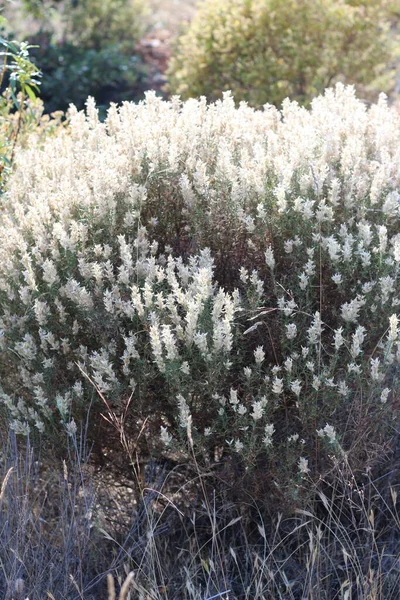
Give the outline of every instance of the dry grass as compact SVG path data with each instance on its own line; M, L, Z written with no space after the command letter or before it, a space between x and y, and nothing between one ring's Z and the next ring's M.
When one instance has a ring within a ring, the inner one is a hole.
M315 501L306 508L286 517L279 515L274 521L254 503L238 506L230 502L226 492L204 485L208 474L198 471L176 490L173 470L151 486L142 487L140 505L124 535L114 535L98 526L92 484L76 460L52 465L51 474L38 470L38 462L29 444L22 448L11 435L5 445L1 469L0 544L0 597L5 600L45 600L98 600L106 597L110 600L297 600L396 600L400 583L400 516L398 510L398 485L390 472L375 480L367 472L357 478L345 464L335 464L329 481L321 482L315 490ZM73 463L77 472L72 474Z

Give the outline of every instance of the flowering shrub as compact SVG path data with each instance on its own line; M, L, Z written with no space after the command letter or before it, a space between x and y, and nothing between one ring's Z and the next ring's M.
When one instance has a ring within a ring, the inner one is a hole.
M380 76L383 68L390 62L391 44L388 28L392 14L388 0L363 0L338 2L333 0L206 0L200 3L196 14L188 29L179 39L169 67L170 89L184 98L204 95L210 100L220 99L222 90L232 90L236 101L244 100L255 106L262 106L266 101L279 106L285 97L307 104L312 98L336 81L358 84L370 83L373 78Z
M52 432L64 424L71 433L92 403L98 411L103 406L100 394L114 413L124 415L132 435L146 431L149 444L160 452L191 449L206 463L214 455L234 458L247 470L261 464L270 482L298 481L320 471L324 454L348 454L354 465L372 462L378 444L385 444L396 414L400 353L398 317L400 245L399 223L400 145L399 116L387 106L384 96L368 110L350 88L340 85L314 100L310 111L286 100L281 112L270 105L257 112L243 104L236 110L230 94L214 104L193 100L164 102L151 93L141 105L111 106L106 122L100 123L94 103L89 99L86 114L71 109L69 125L38 149L34 141L18 155L18 166L8 185L4 218L0 227L0 406L16 432Z

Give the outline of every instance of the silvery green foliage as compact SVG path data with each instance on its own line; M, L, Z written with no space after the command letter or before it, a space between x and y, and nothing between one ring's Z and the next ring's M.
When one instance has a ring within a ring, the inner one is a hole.
M390 422L400 355L398 322L400 243L400 122L383 97L368 110L349 87L338 86L313 101L310 111L286 100L281 112L269 105L259 112L242 104L237 110L230 95L210 106L203 100L163 102L151 93L142 104L110 108L106 123L99 122L94 102L88 100L86 115L71 108L69 126L38 149L32 137L31 147L18 155L18 167L10 182L0 232L0 400L17 432L26 433L32 427L42 431L61 422L71 428L90 403L94 386L118 413L130 398L131 423L146 421L162 447L189 439L200 452L219 447L238 453L251 464L260 452L288 460L300 478L313 471L315 443L324 443L328 451L341 453L352 444L344 425L357 430L369 414L375 423Z

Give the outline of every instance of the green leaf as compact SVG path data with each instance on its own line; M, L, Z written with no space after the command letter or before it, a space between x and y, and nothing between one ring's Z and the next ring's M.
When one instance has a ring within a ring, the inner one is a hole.
M31 87L27 84L25 84L23 89L27 94L29 98L33 101L37 100L36 99L36 96L34 92Z

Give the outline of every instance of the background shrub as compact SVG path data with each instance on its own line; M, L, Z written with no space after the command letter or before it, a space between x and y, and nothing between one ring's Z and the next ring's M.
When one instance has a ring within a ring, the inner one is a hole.
M80 46L102 49L106 46L125 42L129 44L138 39L144 33L143 16L145 11L144 4L139 0L105 0L101 2L97 0L24 0L23 5L26 13L34 17L40 29L47 30L58 26L58 34L65 39L73 41Z
M110 45L114 45L124 43L132 47L144 32L144 23L143 19L145 6L142 0L73 0L66 4L64 10L67 36L74 40L78 45L99 50Z
M186 98L203 95L212 100L219 98L223 90L232 90L236 101L244 100L255 106L260 106L267 102L279 105L286 96L305 104L336 81L360 84L370 83L389 62L391 41L388 35L389 3L382 1L290 0L283 2L279 0L207 0L199 4L197 12L187 31L178 41L169 69L170 90Z
M122 423L137 452L196 459L206 465L222 454L225 460L216 462L226 482L251 479L260 499L278 495L280 504L298 502L304 492L303 478L328 471L327 455L346 456L354 470L371 465L390 448L391 430L395 427L400 353L398 324L399 204L399 116L387 107L384 96L369 111L354 95L353 89L340 86L313 101L310 112L286 100L281 112L270 106L259 112L242 105L238 110L229 94L214 105L201 101L163 102L150 93L145 103L112 107L103 125L91 100L85 114L71 110L69 126L38 150L34 143L19 156L19 166L9 185L6 209L0 232L1 406L16 432L55 433L63 426L72 433L91 405L90 438L112 446L112 435L104 436L97 414L105 410L111 423Z
M135 99L142 94L142 82L144 75L143 63L135 48L138 41L145 31L144 4L139 0L109 0L102 2L95 0L64 0L47 2L39 0L34 2L28 1L24 3L25 13L20 8L20 21L28 16L34 19L29 28L24 34L36 48L32 49L32 58L39 65L42 72L41 96L48 113L58 110L66 111L70 103L74 103L79 109L83 108L88 95L95 97L100 107L108 106L111 101L118 102Z
M106 108L111 101L115 102L135 99L141 86L144 75L144 68L139 57L132 52L127 52L122 44L111 44L99 49L77 45L71 42L56 42L51 35L39 34L32 42L39 42L39 47L32 51L34 59L40 64L43 75L41 90L41 97L48 113L58 110L66 110L71 102L81 110L89 94L95 97L104 117Z

